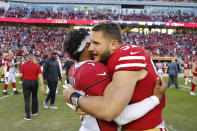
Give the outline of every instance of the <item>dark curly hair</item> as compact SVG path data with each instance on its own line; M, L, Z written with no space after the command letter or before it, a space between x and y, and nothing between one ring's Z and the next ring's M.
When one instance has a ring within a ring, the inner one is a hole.
M76 29L69 32L64 40L63 45L64 50L67 52L68 52L69 56L73 59L77 61L79 61L79 58L82 51L80 52L76 52L81 44L81 43L85 38L88 34L89 36L88 30L81 28L80 29Z

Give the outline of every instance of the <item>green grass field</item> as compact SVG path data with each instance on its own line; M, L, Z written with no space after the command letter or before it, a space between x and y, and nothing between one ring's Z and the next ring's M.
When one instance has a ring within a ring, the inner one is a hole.
M11 95L5 98L2 94L3 88L3 84L1 81L0 86L0 131L78 131L80 125L80 121L79 116L72 111L69 107L67 107L62 97L62 92L61 85L59 85L59 93L56 97L56 105L58 106L58 110L50 109L43 109L43 101L46 97L46 95L40 92L40 89L38 94L39 98L39 111L38 116L32 117L32 121L26 121L23 119L25 115L24 108L24 103L23 94L15 95ZM197 131L197 96L190 96L189 93L190 89L184 87L183 81L184 82L183 78L179 78L180 89L176 89L173 85L172 88L167 89L166 94L166 106L163 112L163 116L169 130L170 131ZM11 84L8 88L8 92L12 94L12 89ZM18 90L22 91L21 84L17 84ZM165 81L167 84L167 77L165 77ZM19 81L17 78L17 83ZM190 85L187 86L190 88ZM197 93L197 88L196 91Z

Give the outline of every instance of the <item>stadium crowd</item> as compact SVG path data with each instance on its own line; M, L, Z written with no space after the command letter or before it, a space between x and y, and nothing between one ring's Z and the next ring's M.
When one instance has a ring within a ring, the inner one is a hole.
M196 57L197 53L196 51L197 49L197 44L196 46L197 40L197 35L195 34L189 34L177 33L170 35L166 33L158 33L144 34L132 32L124 32L123 34L124 38L123 40L127 43L139 45L143 47L149 51L151 56L164 56L172 57L176 56L178 57L185 58L186 56L195 57Z
M51 50L56 50L59 55L59 56L63 56L62 46L62 42L68 31L67 29L52 28L48 29L29 27L24 27L4 26L0 26L0 40L1 52L7 52L11 49L14 50L14 54L18 56L22 56L29 53L30 51L34 51L35 56L39 57L40 56L44 56L45 54L47 57Z
M115 10L107 9L98 10L92 11L94 10L88 10L86 13L83 9L82 11L78 10L79 11L70 10L66 8L62 8L55 10L51 8L47 8L44 10L33 9L29 9L25 7L20 7L14 6L16 7L9 7L6 11L5 9L1 7L0 10L0 16L2 16L12 18L20 18L41 19L74 19L95 20L114 20L135 21L143 21L164 22L197 22L197 17L194 12L190 13L186 12L181 13L177 11L168 11L170 12L166 13L163 11L159 11L152 13L148 13L146 9L140 12L136 12L135 10L131 12L122 12L124 11L119 12Z
M50 28L32 27L0 26L0 40L1 52L6 52L11 49L14 49L14 54L18 56L22 56L31 51L38 57L47 56L52 50L56 50L58 55L61 57L64 55L62 47L62 43L68 32L68 28L64 28L52 27ZM127 43L132 44L139 45L143 47L148 50L151 56L164 56L173 57L175 56L183 58L187 56L193 57L197 57L197 44L196 46L197 40L197 34L191 34L177 33L170 35L166 33L152 33L148 34L131 32L132 31L123 31L123 40Z

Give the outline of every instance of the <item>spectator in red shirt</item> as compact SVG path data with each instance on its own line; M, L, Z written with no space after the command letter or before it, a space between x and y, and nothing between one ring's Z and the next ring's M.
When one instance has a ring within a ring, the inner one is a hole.
M19 77L23 80L22 84L23 90L24 99L25 103L25 108L26 116L23 118L26 120L31 120L30 117L30 97L32 92L32 116L36 116L38 112L38 98L37 94L38 90L38 76L41 82L41 90L43 93L44 89L44 85L42 73L41 69L39 65L33 62L33 55L31 54L29 54L27 58L27 62L21 65Z

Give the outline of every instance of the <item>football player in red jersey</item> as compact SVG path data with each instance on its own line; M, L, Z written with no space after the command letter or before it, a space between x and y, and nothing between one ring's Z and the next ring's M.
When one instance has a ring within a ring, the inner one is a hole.
M190 95L194 96L197 94L194 93L195 87L197 83L197 59L194 59L192 65L192 70L193 76L191 88Z
M87 32L85 35L83 30L82 29L78 31L74 31L70 32L64 42L64 47L68 52L71 57L79 62L75 63L71 68L69 72L69 82L70 80L75 89L85 92L85 95L92 96L99 96L103 94L104 89L110 80L109 77L110 76L108 71L106 67L103 65L99 63L93 61L87 60L90 59L90 58L88 50L89 44L85 44L87 43L89 38L88 39ZM113 128L111 126L114 124L110 124L106 122L98 120L99 124L95 124L95 123L94 119L91 119L91 116L87 115L82 123L81 131L83 128L83 130L88 129L85 127L91 128L88 126L93 126L91 127L95 128L99 127L94 125L99 125L101 130L109 130L107 131L113 130L117 130L117 126L114 125ZM138 108L132 107L133 108L128 108L125 108L119 117L119 119L117 116L116 120L120 119L120 117L126 119L127 121L126 123L130 121L136 119L131 119L131 117L129 121L127 120L129 119L122 116L127 116L127 117L133 113L130 112L132 112L136 115L141 114L143 109L149 111L146 106L150 105L149 103L145 104L144 101L148 101L146 99L140 103L134 104L137 107L138 105ZM124 115L124 111L127 109L129 109ZM125 124L125 121L122 123ZM88 121L88 125L86 125L87 123Z
M185 63L184 61L184 74L185 84L186 86L189 80L189 59L186 59Z

